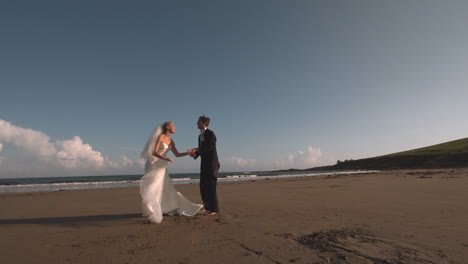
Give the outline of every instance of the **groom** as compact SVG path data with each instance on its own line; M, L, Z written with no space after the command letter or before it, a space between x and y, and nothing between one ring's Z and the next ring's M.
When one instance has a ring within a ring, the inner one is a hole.
M205 209L209 215L216 215L219 211L216 190L218 171L220 167L217 154L216 145L216 137L213 131L208 128L211 119L202 115L198 120L197 125L201 132L198 139L198 148L190 150L190 155L196 160L200 155L201 159L200 182L200 190Z

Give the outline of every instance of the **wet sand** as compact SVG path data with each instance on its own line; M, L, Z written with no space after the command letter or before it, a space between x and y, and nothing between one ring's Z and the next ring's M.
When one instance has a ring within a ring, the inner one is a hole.
M0 263L120 263L381 263L465 263L468 259L468 169L445 169L441 170L424 170L396 171L368 174L315 177L218 184L218 195L221 212L218 216L199 215L194 217L166 216L161 224L145 224L145 219L141 217L139 190L135 188L53 192L49 193L0 194ZM193 202L201 202L197 184L175 186Z

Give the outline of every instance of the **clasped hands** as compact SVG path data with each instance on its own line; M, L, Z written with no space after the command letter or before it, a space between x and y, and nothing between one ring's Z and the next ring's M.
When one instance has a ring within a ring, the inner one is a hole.
M192 148L194 149L188 149L187 151L189 155L193 158L194 158L198 155L196 154L198 150L197 148Z

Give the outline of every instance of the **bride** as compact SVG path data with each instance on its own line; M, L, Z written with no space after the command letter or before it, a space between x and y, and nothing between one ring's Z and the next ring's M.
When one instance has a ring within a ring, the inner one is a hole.
M168 175L167 168L168 162L174 162L172 158L165 157L168 151L172 151L176 157L188 156L189 152L179 153L170 135L175 134L176 128L172 122L165 122L163 125L157 126L148 140L142 153L141 158L147 159L145 166L145 175L141 178L140 193L142 198L143 216L148 217L150 222L159 223L163 220L163 214L174 215L194 216L202 209L203 205L193 203L181 194L175 190L172 180Z

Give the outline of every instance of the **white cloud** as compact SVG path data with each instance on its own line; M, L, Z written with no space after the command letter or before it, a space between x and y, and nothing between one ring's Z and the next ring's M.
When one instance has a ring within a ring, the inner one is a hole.
M81 138L77 136L70 140L58 141L55 144L58 150L55 155L61 164L65 167L69 168L86 167L90 167L101 168L105 165L104 163L104 159L101 153L92 149L92 147L88 144L84 144Z
M36 154L40 156L48 157L54 155L57 151L54 145L50 142L50 138L46 135L40 132L30 129L26 129L13 125L9 122L0 119L0 140L6 143L10 143L23 149L31 153Z
M299 151L295 154L291 154L287 157L282 160L275 162L276 167L281 168L296 168L300 169L309 168L316 166L321 162L321 158L323 155L320 148L315 148L311 146L308 146L306 151Z
M252 159L246 159L239 157L232 157L228 159L228 163L229 162L236 167L244 169L247 168L253 168L255 167L257 163L256 160Z
M122 173L127 173L129 169L143 167L142 161L138 160L134 161L126 157L122 157L119 161L112 161L102 155L101 152L94 150L92 146L83 142L80 137L74 135L73 139L51 142L50 137L43 133L35 130L22 128L0 119L0 152L3 148L4 144L10 144L16 147L17 157L11 158L6 163L6 157L3 157L0 161L4 166L2 166L3 171L8 173L25 171L29 172L34 170L53 171L57 174L65 174L69 173L74 174L88 173L110 171L114 173L121 173L120 169L127 169Z
M145 161L144 159L133 160L125 156L121 156L119 161L112 161L107 158L106 157L105 162L109 168L117 169L121 169L131 167L144 167Z
M260 165L261 162L260 162L254 159L250 159L239 157L232 156L230 157L222 157L220 161L221 166L220 171L225 171L223 172L230 171L228 172L239 171L248 171L257 170ZM191 171L195 170L194 169L192 165L190 171ZM199 168L195 168L196 171Z

